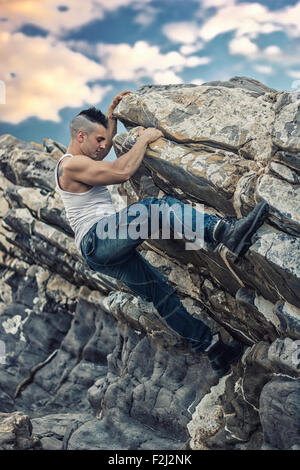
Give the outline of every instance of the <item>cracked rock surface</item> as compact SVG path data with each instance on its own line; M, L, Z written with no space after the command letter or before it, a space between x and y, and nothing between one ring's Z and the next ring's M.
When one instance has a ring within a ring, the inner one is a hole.
M244 216L261 200L270 204L270 216L253 238L253 244L245 256L236 262L229 257L226 264L218 251L211 251L207 245L198 250L185 250L184 240L147 240L139 247L140 252L169 279L188 311L208 324L213 332L220 331L225 343L234 337L246 345L244 356L220 381L204 355L192 353L181 339L163 323L153 305L135 296L118 281L90 270L80 257L59 196L56 192L53 170L59 157L66 150L62 144L46 139L41 143L23 142L10 135L0 136L0 418L0 449L80 450L89 449L298 449L300 412L299 396L300 340L300 220L299 205L300 157L299 92L279 92L247 77L237 77L225 82L213 82L200 85L145 86L124 98L114 112L128 130L114 138L116 155L124 153L135 143L138 126L154 126L162 130L164 137L149 146L142 164L131 180L117 187L109 187L118 210L128 204L149 196L171 195L191 204L203 204L206 211L219 216Z

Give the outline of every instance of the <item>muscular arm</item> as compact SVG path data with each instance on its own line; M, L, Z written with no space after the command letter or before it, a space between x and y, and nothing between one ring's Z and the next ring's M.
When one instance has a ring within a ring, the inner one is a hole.
M103 152L103 158L108 155L108 154L112 147L112 141L117 131L117 120L113 118L112 119L114 110L119 103L126 94L131 93L131 91L129 90L125 90L114 97L107 111L106 117L107 119L107 141L106 146Z
M111 115L110 117L107 113L107 123L108 121L107 130L107 140L105 149L103 153L104 157L107 156L110 151L112 147L112 144L113 138L116 134L117 130L117 120L115 119L111 119Z
M152 142L161 136L161 132L155 129L149 128L148 130L141 133L136 142L128 152L120 156L114 163L115 167L121 171L125 171L128 175L128 179L134 174L140 165L143 159L148 144Z
M130 150L113 162L97 161L90 158L84 155L75 155L64 167L68 173L69 178L74 181L78 181L92 186L97 185L103 185L118 184L127 181L134 174L141 163L145 153L148 144L158 139L163 134L158 130L153 128L149 128L142 131L136 142Z

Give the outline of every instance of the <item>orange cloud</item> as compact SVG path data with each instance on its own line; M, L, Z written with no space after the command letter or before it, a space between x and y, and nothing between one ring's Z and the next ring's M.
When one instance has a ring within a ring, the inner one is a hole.
M96 85L91 87L86 84L104 77L105 69L100 65L77 52L73 52L62 43L53 39L38 37L28 37L21 33L11 34L3 31L0 35L0 53L2 60L1 70L6 89L6 104L1 106L1 120L16 124L27 118L33 116L43 119L59 121L59 110L65 107L79 107L87 103L93 104L101 101L103 97L112 87L108 86L103 87Z
M48 31L58 36L62 35L68 30L78 28L88 23L97 19L102 19L107 11L113 11L123 6L130 6L141 7L149 3L151 0L1 0L1 16L8 20L1 25L7 30L15 31L23 25L27 23L33 24Z

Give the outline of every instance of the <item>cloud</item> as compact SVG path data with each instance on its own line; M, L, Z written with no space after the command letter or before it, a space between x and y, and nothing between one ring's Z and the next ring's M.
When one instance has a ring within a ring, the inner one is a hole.
M257 45L246 36L242 36L244 37L236 38L229 42L228 46L230 54L237 54L245 56L248 60L255 61L264 61L268 64L277 63L280 67L285 66L292 65L300 63L300 56L295 47L291 53L287 53L276 45L271 45L263 49L259 49Z
M227 1L207 0L203 0L202 7L207 8L211 6L217 7L216 11L202 26L199 34L201 38L207 41L211 40L218 35L230 31L235 31L236 37L247 35L254 38L261 34L268 34L277 31L283 31L291 37L300 37L300 1L296 4L292 6L286 6L280 9L274 10L270 10L265 6L259 3L245 2L240 4L235 0Z
M67 30L77 28L90 21L93 17L103 18L103 7L92 1L85 1L85 7L80 0L45 0L41 1L37 0L2 0L1 5L1 15L7 19L3 26L9 31L14 32L21 28L25 24L30 24L35 25L54 34L61 35ZM59 7L62 5L66 6L63 12ZM93 6L96 9L93 11Z
M202 85L205 81L201 79L197 78L199 79L195 79L190 82L192 84L198 85Z
M253 68L258 72L262 74L268 75L272 75L274 72L272 67L268 65L265 65L258 64L253 66Z
M290 77L298 79L300 79L300 70L288 70L287 73Z
M165 81L167 76L178 84L180 79L176 74L182 71L186 67L195 67L209 62L211 58L192 56L187 57L176 51L172 51L165 54L161 53L158 46L152 46L145 41L138 41L132 46L126 43L120 44L107 44L101 43L97 45L97 52L98 56L106 70L107 77L117 81L130 81L137 82L142 78L148 77L157 83L158 77Z
M136 16L134 20L134 22L141 25L142 26L146 27L153 23L160 11L158 8L155 8L150 5L138 4L133 7L136 10L140 10L138 14Z
M230 52L246 56L248 60L255 61L264 61L269 64L278 64L279 67L298 66L300 63L300 44L290 47L286 50L282 49L276 45L271 45L261 50L257 47L256 52L254 47L252 50L251 48L247 49L247 47L242 48L242 40L239 47L234 48L230 42L229 45ZM237 47L239 41L240 40L236 39L232 41L235 42Z
M258 51L259 50L256 44L252 42L249 38L244 36L245 37L240 37L236 38L229 42L229 50L231 54L239 54L248 56L255 55Z
M279 26L272 25L267 21L268 13L268 9L263 5L256 3L248 3L236 4L231 2L229 5L225 4L220 7L215 14L204 23L200 29L200 37L206 41L214 39L217 35L226 33L230 31L235 31L237 38L246 34L254 37L260 33L266 22L267 24L267 30L270 32L280 28Z
M282 52L280 48L279 47L275 45L271 45L264 49L263 52L267 57L274 58L280 56Z
M292 37L300 37L300 0L295 5L291 6L287 6L283 9L272 12L269 13L270 19L277 23L281 24L284 28L288 35Z
M154 85L155 84L165 85L170 84L179 84L183 83L183 80L174 73L174 72L170 70L168 71L161 71L154 73L153 78Z
M179 22L175 23L169 23L163 26L163 32L167 38L173 42L178 43L190 44L195 42L199 35L199 30L198 25L194 22Z
M226 5L228 5L235 4L235 0L199 0L199 4L200 2L204 8L219 7Z
M90 44L84 41L63 41L64 33L103 16L106 12L115 10L123 6L130 6L137 14L134 20L145 26L151 21L138 15L149 13L152 21L158 10L151 7L151 0L86 0L83 7L82 0L9 0L2 0L0 17L7 20L0 22L4 29L0 33L0 50L2 62L2 78L6 89L6 104L2 107L1 120L16 124L32 116L42 119L60 122L59 111L65 107L79 107L89 104L99 103L108 92L113 89L111 85L91 84L99 80L131 81L137 83L142 78L147 78L154 83L183 83L179 74L185 67L195 67L209 62L210 58L193 56L174 51L163 54L158 46L152 46L142 40L133 45L125 44ZM45 38L40 36L30 37L17 31L23 25L29 23L49 31Z
M184 55L189 55L199 51L200 50L204 47L204 43L201 41L197 41L193 44L185 44L180 47L179 51Z
M62 37L67 31L81 27L86 24L95 20L103 19L106 13L114 11L122 7L132 7L137 9L141 9L149 4L152 0L52 0L1 0L1 17L7 20L0 25L7 31L14 32L18 30L25 24L32 24L48 31L53 35Z
M6 104L1 106L1 119L16 124L31 116L59 122L59 110L67 106L79 107L89 103L99 103L112 88L106 81L131 81L135 83L146 79L155 84L182 83L181 73L186 69L208 64L212 58L198 54L206 44L219 35L231 32L232 37L228 44L229 53L243 56L252 61L254 70L267 75L273 73L272 63L285 66L287 75L296 80L299 76L300 45L282 49L275 43L263 49L256 40L262 33L266 35L278 31L295 40L300 36L300 1L293 5L272 10L257 1L252 2L233 0L198 0L200 15L194 14L191 21L172 22L164 25L162 30L167 40L174 44L174 51L164 53L162 48L142 40L128 45L126 40L120 44L88 43L84 41L63 41L66 34L83 26L123 7L131 8L134 23L148 28L163 9L164 4L147 0L1 0L1 22L0 43L2 79L6 87ZM26 24L31 24L48 31L48 37L29 37L17 31ZM105 85L92 84L99 80L105 80ZM194 83L203 82L199 77Z
M281 52L278 46L271 46L264 51L260 51L254 40L261 34L270 34L276 31L282 31L294 36L297 34L298 22L300 26L300 1L293 7L286 7L279 10L271 11L267 7L256 2L252 3L249 2L239 3L235 0L198 0L201 6L199 18L203 21L199 25L195 20L188 22L167 23L162 30L166 37L171 41L175 43L181 43L180 52L184 54L194 53L217 36L229 32L233 32L233 38L228 44L230 54L238 54L243 55L251 59L266 58L271 60L276 59ZM207 9L210 14L204 14ZM214 8L213 14L209 9Z
M272 10L258 2L244 2L240 3L236 0L198 0L200 7L193 20L189 22L170 23L163 26L163 32L170 41L182 44L180 51L183 55L196 52L199 44L203 47L209 42L219 35L232 32L234 37L228 43L229 54L242 55L251 60L264 60L275 63L281 62L286 65L294 65L300 63L299 49L296 45L288 50L282 50L276 45L271 45L261 51L255 40L262 34L267 35L279 31L292 39L300 37L300 0L294 5L284 6L276 10ZM198 22L194 19L198 17Z
M77 52L72 51L63 44L53 38L29 37L21 33L11 34L3 31L0 35L0 48L2 76L6 87L6 104L1 107L1 120L16 124L27 118L34 116L40 119L60 121L59 112L63 107L78 107L88 104L94 104L100 102L105 94L110 90L112 86L87 85L87 83L102 79L105 75L105 70L103 66L92 61Z
M200 25L196 21L169 23L165 25L162 30L165 35L170 41L182 44L180 51L184 54L196 52L198 43L204 44L212 40L219 35L231 32L233 33L233 37L229 44L229 52L232 54L240 54L252 59L262 58L277 61L279 57L284 60L284 56L278 46L270 46L264 50L260 50L254 41L259 35L263 34L267 35L275 32L280 31L293 38L300 37L300 0L294 6L288 6L275 10L271 10L260 3L256 2L248 2L238 3L238 0L198 0L200 7L198 14L194 15L203 21ZM209 11L213 7L213 12Z

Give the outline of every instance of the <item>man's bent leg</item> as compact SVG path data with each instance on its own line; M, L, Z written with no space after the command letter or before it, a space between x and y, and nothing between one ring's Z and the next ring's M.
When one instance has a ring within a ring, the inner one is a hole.
M158 198L148 198L138 203L134 203L116 214L116 218L110 217L103 219L88 232L82 241L82 253L91 268L108 275L121 281L135 293L148 301L152 302L168 326L188 341L193 349L205 350L211 342L212 337L209 327L189 314L180 301L179 297L168 283L167 279L143 257L135 250L136 246L149 237L153 228L155 232L161 227L161 223L164 219L163 214L167 215L168 211L164 213L164 209L168 209L177 204L176 217L168 219L172 230L177 216L180 226L179 231L183 230L187 222L180 218L186 214L183 210L184 206L182 202L170 197ZM204 214L204 236L207 237L208 229L215 224L218 219L216 217ZM153 227L152 212L153 207L163 209L157 221L158 225ZM187 224L194 229L197 212L193 208ZM109 231L114 232L112 238L109 237ZM139 225L140 232L141 238L136 230ZM107 236L103 236L109 227ZM134 240L130 236L134 234Z
M132 231L135 237L118 237L114 240L101 240L100 244L95 230L91 229L83 239L82 253L91 268L120 280L134 292L147 300L152 302L162 317L170 327L189 342L193 349L206 352L219 376L223 375L228 372L230 364L238 359L242 353L242 345L236 342L226 346L220 339L214 340L207 325L191 316L182 305L178 297L165 278L136 251L135 247L143 241L143 237L136 237L136 227L140 225L147 228L144 232L148 238L151 232L149 228L152 217L152 210L149 214L149 208L152 204L160 206L166 204L173 207L174 198L167 197L162 199L150 198L140 202L144 207L138 209L142 214ZM241 255L250 243L251 237L268 216L268 204L260 204L246 217L229 224L224 220L204 213L203 233L204 240L213 243L223 243L233 251ZM191 228L194 232L194 226L198 216L195 210L190 211L187 218L181 218L182 210L177 211L170 220L171 229L175 229L175 220L184 222L181 226ZM121 230L122 222L118 226L117 233ZM125 226L133 220L125 220ZM131 208L135 209L135 203ZM110 263L115 261L115 265Z
M182 304L178 296L168 282L166 278L139 253L135 249L130 257L123 263L102 267L97 266L90 262L90 267L96 270L119 280L125 284L130 290L144 299L153 303L153 304L167 325L183 338L187 340L193 350L197 350L204 351L211 342L212 337L210 328L201 321L195 318L189 314Z

